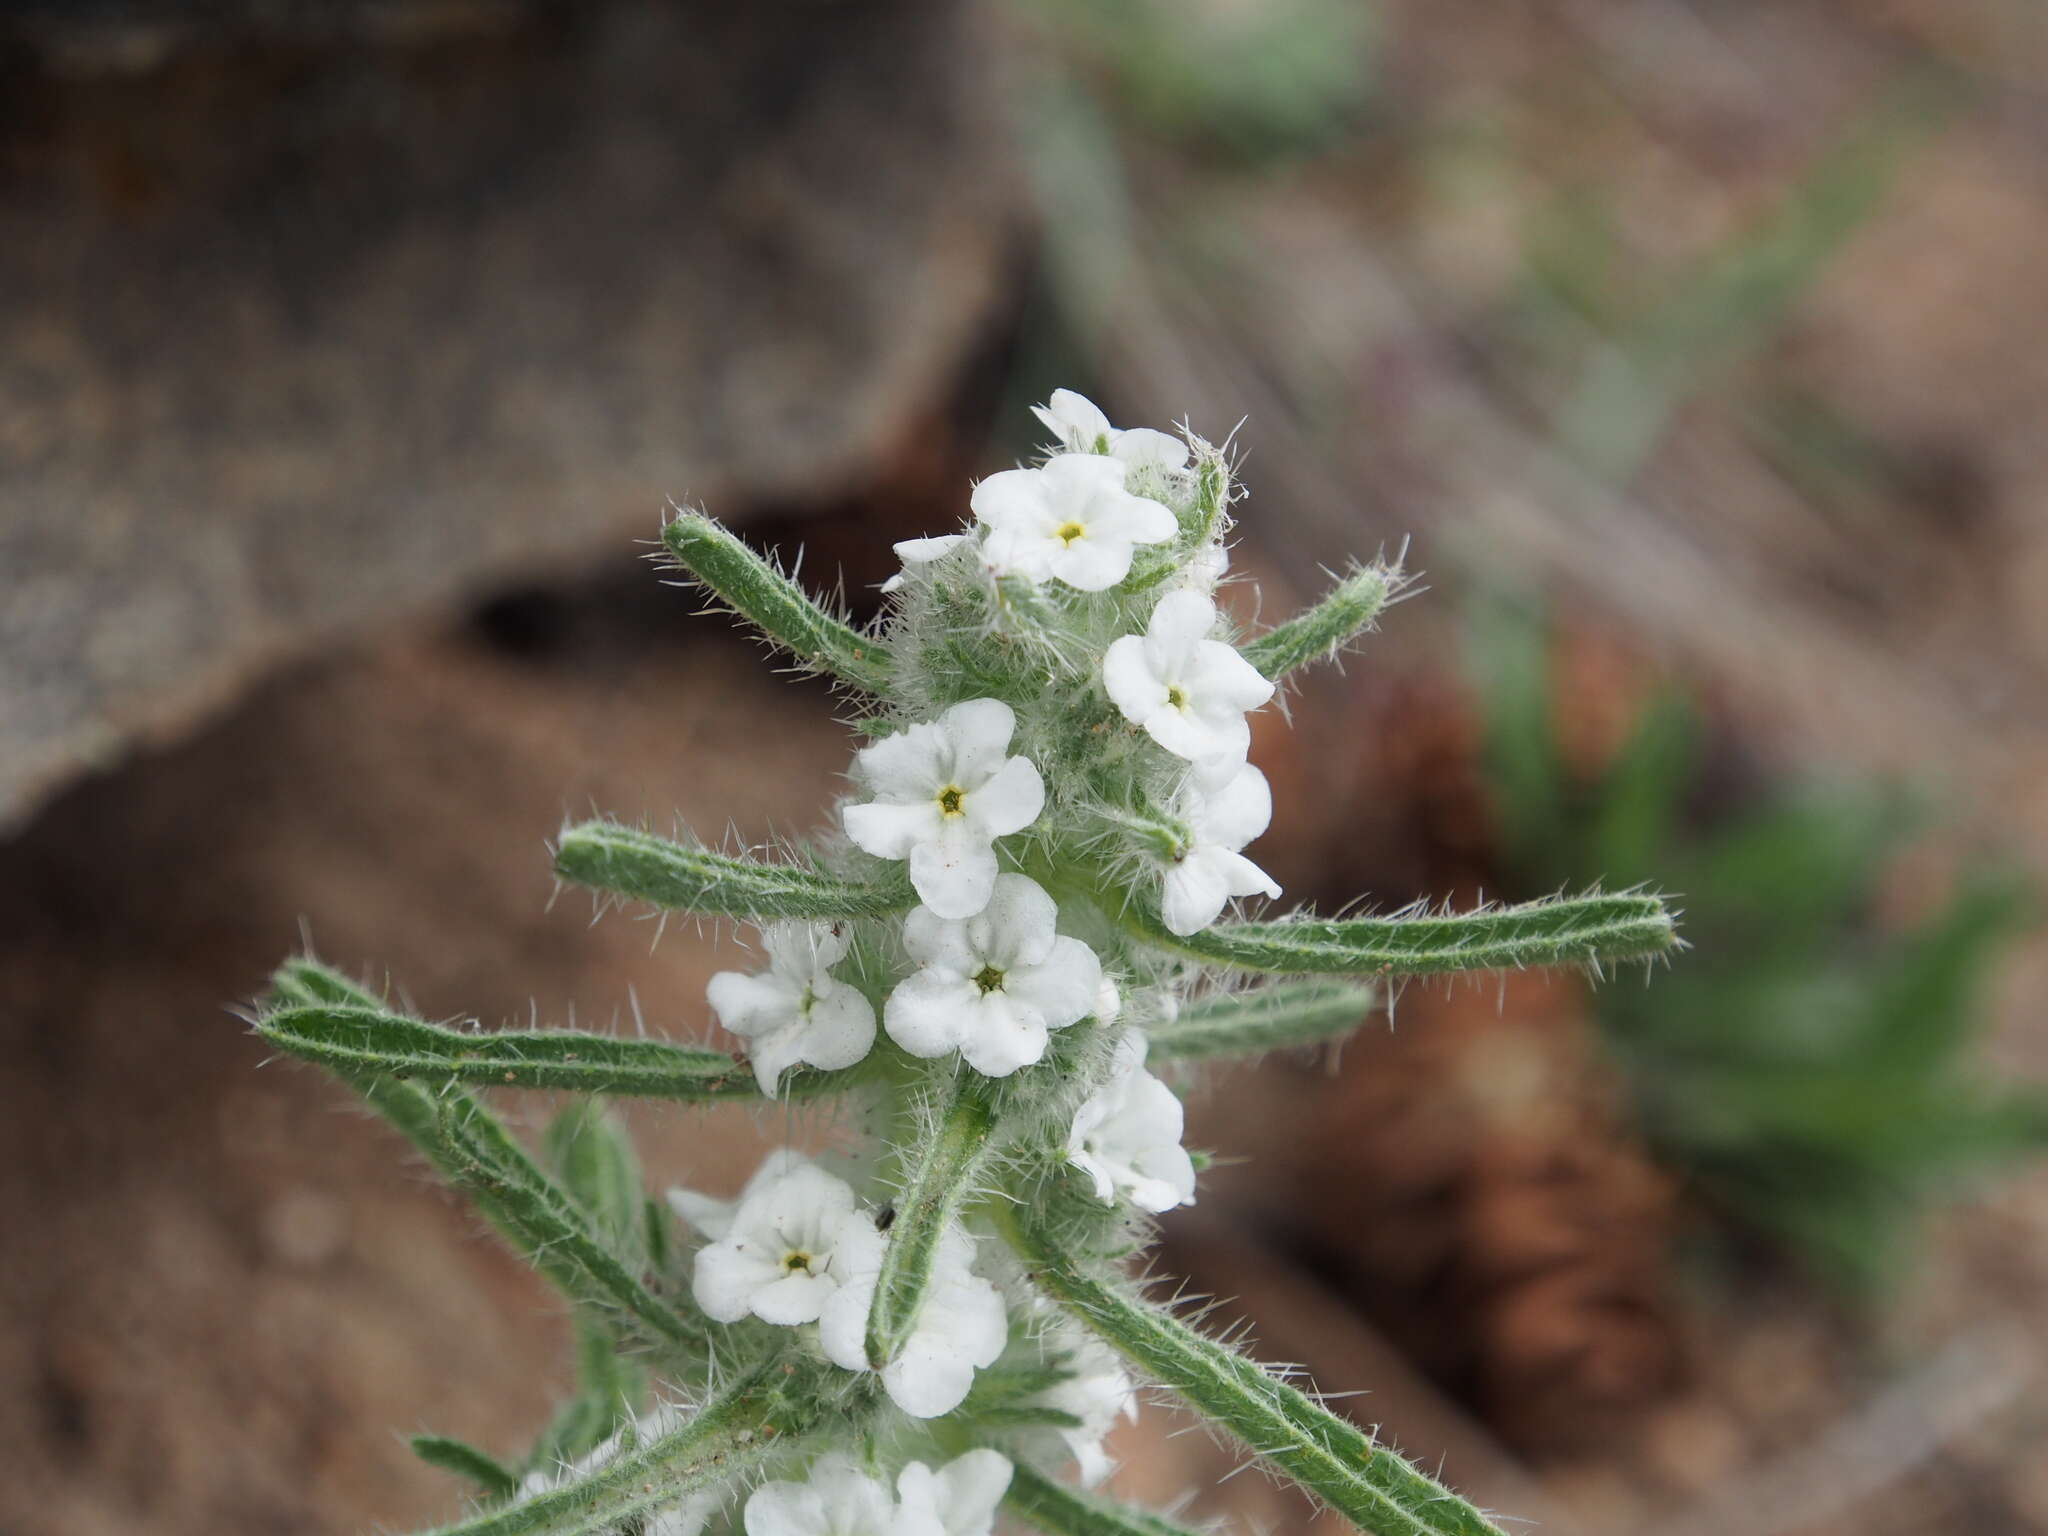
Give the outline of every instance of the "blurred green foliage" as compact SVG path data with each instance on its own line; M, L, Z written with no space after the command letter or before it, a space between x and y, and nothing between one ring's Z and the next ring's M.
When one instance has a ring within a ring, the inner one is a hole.
M2008 947L2035 920L2034 892L2021 878L1988 865L1967 866L1928 915L1901 929L1877 921L1876 896L1915 827L1901 796L1865 786L1790 785L1720 809L1703 803L1703 723L1684 695L1668 690L1651 699L1607 768L1589 781L1571 772L1555 739L1549 631L1528 609L1497 600L1480 604L1471 624L1471 655L1484 696L1486 760L1511 870L1525 894L1598 880L1614 889L1652 880L1676 896L1691 949L1649 988L1612 981L1595 995L1599 1028L1631 1087L1643 1135L1709 1211L1735 1226L1773 1239L1844 1291L1867 1299L1898 1272L1918 1211L1963 1178L2015 1162L2048 1142L2048 1093L1993 1084L1972 1068L1973 1049L1989 1019L1985 993Z

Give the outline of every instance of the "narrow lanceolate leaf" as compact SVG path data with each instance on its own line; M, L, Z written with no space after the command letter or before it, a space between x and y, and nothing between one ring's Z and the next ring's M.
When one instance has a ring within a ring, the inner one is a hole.
M970 1194L984 1154L988 1151L996 1117L988 1095L987 1080L963 1068L939 1126L924 1144L906 1152L906 1181L895 1202L895 1214L869 1314L865 1345L870 1365L878 1371L895 1359L909 1340L929 1291L943 1240Z
M1280 983L1243 992L1219 994L1185 1007L1175 1021L1149 1031L1149 1055L1154 1060L1244 1055L1319 1043L1348 1034L1360 1025L1378 1000L1372 987L1347 982L1318 980Z
M1317 604L1239 647L1243 656L1267 678L1276 682L1302 665L1333 657L1372 625L1402 581L1400 568L1375 565L1356 568L1343 577Z
M1456 914L1224 924L1190 936L1175 936L1146 902L1135 898L1121 916L1126 927L1152 943L1233 968L1276 974L1337 974L1420 975L1548 965L1600 965L1606 962L1654 957L1678 947L1673 918L1660 898L1641 894L1592 895Z
M551 1536L589 1536L639 1528L646 1518L672 1508L694 1492L730 1483L750 1472L776 1448L813 1428L829 1386L822 1379L825 1368L807 1365L791 1367L775 1357L749 1371L676 1430L640 1445L580 1477L530 1497L436 1530L426 1536L520 1536L544 1532Z
M1332 1414L1257 1363L1194 1331L1160 1308L1141 1302L1090 1274L1060 1248L1028 1203L996 1214L1007 1238L1028 1266L1032 1282L1143 1371L1170 1388L1265 1459L1365 1530L1380 1536L1500 1536L1500 1530L1471 1505L1348 1422Z
M430 1160L541 1273L578 1304L607 1320L621 1343L659 1344L701 1352L707 1346L703 1328L652 1293L591 1228L587 1215L533 1161L488 1110L460 1088L449 1085L434 1090L387 1076L352 1077L359 1092L412 1140Z
M381 1010L383 1000L341 973L310 957L294 957L279 967L272 977L272 1001L283 1004L319 1005L323 1004Z
M1190 1528L1148 1511L1129 1506L1057 1482L1023 1462L1017 1462L1004 1501L1011 1512L1041 1530L1057 1536L1198 1536Z
M518 1486L518 1478L487 1453L462 1441L440 1436L418 1435L409 1440L410 1448L422 1460L433 1466L469 1479L489 1498L503 1498L515 1492Z
M874 694L886 688L889 675L888 657L883 643L858 631L814 602L801 588L718 523L700 514L685 512L665 526L662 540L675 559L723 602L807 665Z
M799 866L770 864L718 854L609 822L591 822L565 831L556 852L556 872L569 881L679 911L752 920L793 918L823 921L907 911L916 901L907 879L898 872L876 883L851 881Z
M256 1030L274 1046L347 1075L367 1072L467 1084L699 1101L760 1098L754 1074L745 1064L725 1053L646 1039L614 1037L578 1031L506 1031L491 1033L454 1029L369 1008L308 1005L277 1009L259 1020ZM801 1097L844 1090L857 1074L798 1070L785 1075L780 1095Z

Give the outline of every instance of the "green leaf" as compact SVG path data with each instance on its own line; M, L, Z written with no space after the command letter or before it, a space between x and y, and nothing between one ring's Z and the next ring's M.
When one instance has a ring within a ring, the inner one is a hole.
M430 1465L466 1478L476 1483L485 1495L492 1498L504 1498L516 1492L519 1480L515 1475L487 1453L462 1441L442 1436L419 1435L411 1438L409 1444L414 1454Z
M351 1079L361 1094L411 1139L430 1160L541 1273L578 1304L606 1320L620 1342L669 1345L702 1354L708 1345L704 1329L653 1294L612 1252L574 1201L535 1164L488 1111L460 1088L449 1086L433 1091L388 1077L366 1075Z
M884 642L861 633L817 604L786 576L719 524L701 514L685 512L663 529L663 542L679 563L722 601L811 668L874 694L887 688L890 673L889 658Z
M280 1003L310 1005L328 1004L381 1010L384 1002L343 974L310 957L293 957L279 967L272 977L273 1000Z
M595 1219L615 1248L621 1245L637 1246L642 1236L640 1222L644 1197L637 1157L623 1125L599 1101L587 1099L570 1104L552 1120L542 1141L548 1162L570 1194Z
M1238 647L1245 659L1274 683L1305 664L1332 658L1370 628L1402 582L1400 567L1375 565L1351 569L1316 605Z
M1029 1201L993 1209L997 1224L1026 1265L1032 1282L1127 1358L1359 1526L1380 1536L1500 1536L1499 1530L1474 1507L1345 1420L1340 1419L1255 1362L1190 1329L1163 1310L1137 1300L1090 1274L1051 1237L1041 1211Z
M773 1358L749 1370L679 1428L627 1451L582 1476L525 1499L440 1528L428 1536L518 1536L544 1532L551 1536L594 1536L630 1529L699 1490L728 1484L757 1467L773 1450L813 1429L824 1411L828 1368L810 1364L788 1364Z
M1057 1482L1027 1464L1017 1461L1003 1502L1014 1514L1054 1536L1197 1536L1191 1529L1149 1511L1138 1509Z
M1314 919L1220 925L1187 937L1171 933L1148 898L1134 896L1121 914L1125 928L1151 943L1233 968L1277 974L1342 974L1415 975L1568 964L1592 966L1667 953L1678 946L1673 921L1660 898L1643 894L1589 895L1465 913L1370 919Z
M615 1037L579 1031L465 1031L392 1014L377 1008L300 1006L279 1009L259 1019L256 1032L276 1047L349 1076L366 1073L493 1086L699 1101L759 1099L760 1095L752 1069L726 1053L646 1039ZM845 1090L856 1078L858 1068L832 1074L801 1069L784 1075L780 1090L782 1098L815 1096Z
M907 878L899 868L876 884L850 881L801 866L768 864L713 853L610 822L590 822L565 831L556 851L556 872L567 880L674 910L757 921L786 918L822 921L900 913L916 903Z
M987 1080L963 1067L956 1077L951 1100L934 1134L907 1152L908 1172L898 1197L868 1318L865 1346L871 1367L878 1371L893 1361L907 1344L928 1295L944 1238L969 1196L996 1123Z
M1149 1032L1149 1055L1153 1061L1251 1054L1318 1043L1347 1035L1360 1025L1379 999L1369 986L1337 981L1285 982L1242 992L1216 994L1184 1008L1175 1020Z

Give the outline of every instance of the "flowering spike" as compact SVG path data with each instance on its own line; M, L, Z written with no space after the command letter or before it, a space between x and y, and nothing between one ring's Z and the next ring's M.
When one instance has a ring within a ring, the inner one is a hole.
M891 873L873 882L859 882L792 865L772 865L672 842L613 822L584 823L563 833L556 851L556 873L570 881L674 910L741 919L799 918L828 921L841 918L885 915L906 910L915 903L908 882Z
M699 1101L759 1098L759 1088L747 1065L724 1053L648 1039L610 1037L577 1030L476 1032L449 1028L371 1008L301 1005L266 1013L256 1025L257 1033L274 1046L347 1075L376 1074L493 1086ZM845 1089L854 1074L799 1071L785 1077L782 1095L809 1097Z
M1371 627L1404 580L1400 566L1374 564L1351 569L1318 603L1240 647L1244 657L1267 678L1276 682L1302 665L1331 658Z
M1150 1054L1153 1060L1186 1059L1249 1055L1337 1039L1358 1027L1377 1001L1377 993L1368 986L1338 981L1287 982L1244 992L1220 993L1183 1009L1177 1018L1150 1031Z
M665 526L662 540L675 559L711 592L812 670L824 672L872 694L887 688L890 670L886 646L824 610L783 574L718 523L696 512L682 512Z
M965 1069L957 1075L953 1095L936 1131L909 1157L909 1171L894 1204L894 1215L866 1323L864 1346L869 1367L882 1370L902 1353L933 1283L944 1236L954 1228L989 1146L996 1119L986 1080Z
M1471 1505L1348 1422L1335 1416L1261 1365L1187 1327L1164 1310L1142 1302L1103 1282L1066 1253L1045 1228L1043 1213L1027 1200L996 1213L999 1226L1029 1270L1032 1282L1144 1372L1170 1388L1365 1530L1410 1532L1415 1536L1500 1536L1499 1529Z
M1609 961L1655 957L1678 947L1673 918L1661 899L1649 894L1596 894L1455 914L1383 918L1287 920L1223 925L1192 935L1174 935L1157 910L1141 897L1132 897L1120 916L1128 930L1154 944L1236 969L1287 975L1328 974L1418 975L1555 965L1597 966Z

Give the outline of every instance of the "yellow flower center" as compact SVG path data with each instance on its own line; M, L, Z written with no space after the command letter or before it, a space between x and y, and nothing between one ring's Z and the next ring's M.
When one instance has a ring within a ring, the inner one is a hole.
M972 978L983 996L1003 988L1005 973L992 965L987 965Z
M1188 702L1188 697L1184 689L1175 683L1167 687L1167 701L1173 708L1184 709Z
M1085 525L1071 520L1062 524L1055 530L1054 535L1066 546L1085 536L1087 531Z
M786 1272L792 1274L799 1273L810 1274L814 1255L804 1251L793 1249L786 1253L782 1261L782 1266Z
M939 792L937 799L942 814L950 817L963 815L964 791L957 786L948 785Z

